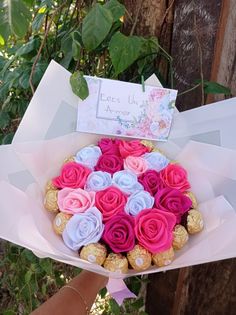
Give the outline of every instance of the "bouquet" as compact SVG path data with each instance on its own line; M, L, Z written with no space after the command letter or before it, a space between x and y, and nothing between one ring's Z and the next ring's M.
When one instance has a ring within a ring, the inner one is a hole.
M201 213L197 208L197 202L194 194L190 191L191 187L186 170L175 161L170 161L152 142L144 140L133 140L129 141L109 138L101 138L98 143L81 148L75 155L65 159L60 171L59 175L49 180L46 186L44 205L47 210L55 214L52 225L55 232L61 236L66 246L79 254L80 258L99 265L112 272L127 273L129 268L139 271L147 270L153 264L158 267L162 267L171 263L174 258L174 250L180 250L187 242L190 234L199 233L203 228L203 219Z

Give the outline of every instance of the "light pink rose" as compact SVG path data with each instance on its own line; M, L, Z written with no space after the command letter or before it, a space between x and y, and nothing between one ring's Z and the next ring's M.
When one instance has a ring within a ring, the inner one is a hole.
M120 156L121 154L122 158L126 158L128 156L140 156L144 154L145 153L150 152L150 148L149 148L142 144L140 140L136 140L126 141L122 140L121 142L120 140L119 146Z
M177 189L181 191L182 192L184 192L191 188L190 184L188 181L187 177L187 173L185 169L179 165L177 164L169 164L167 167L160 172L160 177L161 179L168 187Z
M141 157L128 156L124 161L124 169L129 170L133 172L138 176L142 174L147 171L148 167L146 160Z
M95 202L95 192L91 191L89 192L79 188L78 189L64 188L58 192L58 204L60 211L69 214L83 213L84 212L89 208L93 207L93 206Z

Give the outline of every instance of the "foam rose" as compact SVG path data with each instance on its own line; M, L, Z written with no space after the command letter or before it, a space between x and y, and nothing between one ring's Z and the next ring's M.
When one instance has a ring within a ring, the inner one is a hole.
M87 181L85 185L85 189L88 191L98 191L103 190L112 185L112 179L111 174L101 171L96 171L94 172L93 172L88 176Z
M103 233L104 227L102 220L102 215L100 211L96 207L92 207L83 213L75 214L67 223L62 235L64 241L67 247L77 252L81 247L92 243L96 243L100 240Z
M140 156L144 154L145 153L150 151L150 148L147 147L140 142L142 141L137 140L133 140L131 141L121 141L119 145L119 147L120 155L124 158L128 157L129 156Z
M181 216L190 209L192 205L192 201L185 195L178 190L167 187L157 192L155 196L155 205L157 208L167 212L173 213L176 217L177 224L181 222Z
M115 155L111 155L103 154L99 159L95 167L95 170L98 171L102 171L107 172L111 174L115 174L114 173L123 169L123 161L121 157Z
M98 142L98 145L100 148L103 154L115 155L120 156L119 145L121 141L122 140L117 139L103 138Z
M94 146L93 145L85 147L78 151L75 157L75 161L79 163L88 167L93 170L99 158L102 154L101 150L98 146Z
M59 176L52 179L52 183L55 187L60 188L68 187L73 188L84 188L84 186L88 176L91 172L91 170L83 165L79 164L75 162L70 162L63 165Z
M152 196L154 196L158 190L163 189L165 186L160 177L160 175L157 171L153 170L148 170L140 176L139 176L138 180L143 186L145 190L149 192Z
M137 176L133 173L127 170L123 170L123 171L116 172L113 176L113 185L117 187L125 193L129 195L138 191L143 190L143 186L138 182Z
M143 157L146 161L148 165L148 169L155 170L158 172L165 168L168 165L169 161L164 155L159 152L151 152L143 155Z
M135 234L139 244L149 251L153 254L167 250L171 247L173 238L173 229L176 223L175 215L174 214L153 208L151 209L146 209L141 211L135 218Z
M85 212L86 210L94 205L95 201L95 192L91 191L92 192L89 192L79 188L77 189L68 188L64 188L58 192L58 204L60 211L69 214L73 214Z
M169 187L177 189L181 191L182 192L184 192L191 188L190 184L188 181L187 177L187 173L185 169L178 164L169 164L167 167L160 172L160 177L165 184Z
M128 156L124 161L124 169L129 170L133 172L138 176L142 174L147 171L148 167L147 162L142 157L138 157Z
M135 216L141 211L144 209L151 208L153 207L154 203L154 197L151 196L149 192L145 191L142 190L129 196L127 203L125 207L125 212L130 215Z
M105 226L103 236L103 240L111 249L114 253L118 253L127 252L133 249L135 245L134 224L134 219L130 216L124 213L120 213L115 215L105 224Z

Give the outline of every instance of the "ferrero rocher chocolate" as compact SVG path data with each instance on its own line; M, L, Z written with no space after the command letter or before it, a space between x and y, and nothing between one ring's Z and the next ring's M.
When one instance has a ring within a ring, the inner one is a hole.
M200 232L203 228L204 225L202 216L201 212L195 209L193 209L188 212L187 221L187 230L189 234L194 234Z
M112 272L125 273L129 272L128 271L128 261L126 257L121 255L121 254L110 253L106 259L104 263L104 268Z
M153 150L155 147L153 143L151 141L147 140L142 140L141 143L145 146L149 148L151 150Z
M176 225L173 232L173 241L172 245L175 250L181 249L187 242L189 238L188 233L184 226L180 225Z
M60 235L62 234L64 230L67 223L72 216L73 215L62 213L64 212L59 212L54 219L53 224L53 228L56 233Z
M145 270L150 267L152 258L151 259L151 255L146 249L139 245L136 245L129 253L128 251L127 257L130 264L134 270L139 271Z
M57 190L57 189L53 184L51 180L49 180L46 185L45 188L45 190L46 192L50 190Z
M153 254L152 259L155 265L159 267L167 266L168 265L173 261L174 257L174 251L172 246L171 248L163 252L155 254Z
M106 258L107 252L106 248L104 245L97 243L93 243L83 247L80 253L80 258L88 261L92 263L97 263L95 264L101 265L103 264Z
M68 158L64 159L63 163L65 164L69 162L74 162L75 161L74 156L69 156Z
M191 192L189 191L184 194L188 197L189 197L189 198L192 202L192 207L190 208L196 209L198 205L195 195Z
M47 210L51 212L56 212L54 213L58 212L58 205L57 200L58 190L51 190L47 191L47 192L45 196L44 205Z

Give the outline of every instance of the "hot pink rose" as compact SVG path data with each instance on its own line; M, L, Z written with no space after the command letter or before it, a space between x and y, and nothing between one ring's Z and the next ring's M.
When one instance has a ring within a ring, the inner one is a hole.
M138 140L134 140L130 141L121 141L119 145L119 147L120 155L124 158L125 158L131 155L132 156L140 156L147 152L150 152L150 148L149 148L144 145Z
M119 143L122 141L118 139L102 138L98 143L98 145L100 148L103 154L115 155L120 156L119 147Z
M135 218L135 235L139 242L139 244L145 248L153 254L167 250L171 247L172 243L173 235L172 231L176 223L176 219L174 215L170 213L153 208L154 209L146 209L141 211Z
M62 166L60 176L57 177L52 180L53 185L58 188L70 187L71 188L84 188L85 183L89 174L91 173L91 170L84 166L78 163L74 162L71 162L67 163Z
M135 244L134 225L134 218L124 213L120 213L115 215L105 224L104 234L103 232L103 237L102 237L104 241L111 249L114 253L128 252L134 248Z
M112 216L121 212L124 212L124 208L127 201L127 196L117 188L115 187L108 187L108 188L102 191L97 192L95 198L95 204L98 209L102 212L103 216L103 221L105 222L111 218Z
M190 209L192 205L192 201L185 195L178 190L167 187L157 192L155 196L155 206L159 209L172 213L176 216L176 220L179 224L181 220L181 216Z
M85 212L86 210L94 205L95 201L95 192L90 191L90 192L84 190L80 188L76 189L66 188L64 188L58 192L58 205L60 210L65 213L69 214L73 214Z
M138 176L142 174L147 171L148 167L146 160L141 157L128 156L124 161L124 169L129 170L136 174Z
M181 192L185 192L187 190L191 187L190 184L187 179L187 173L185 169L179 165L177 164L169 164L167 167L160 172L160 177L165 184L169 187L177 189L181 191Z
M95 167L95 170L98 171L102 171L107 172L111 174L115 174L114 173L123 169L123 161L121 157L115 155L111 155L103 154L99 159Z
M165 185L160 178L160 175L157 171L153 170L148 170L138 178L138 180L143 186L145 190L149 192L152 196L154 196L158 190L162 189L166 186Z

